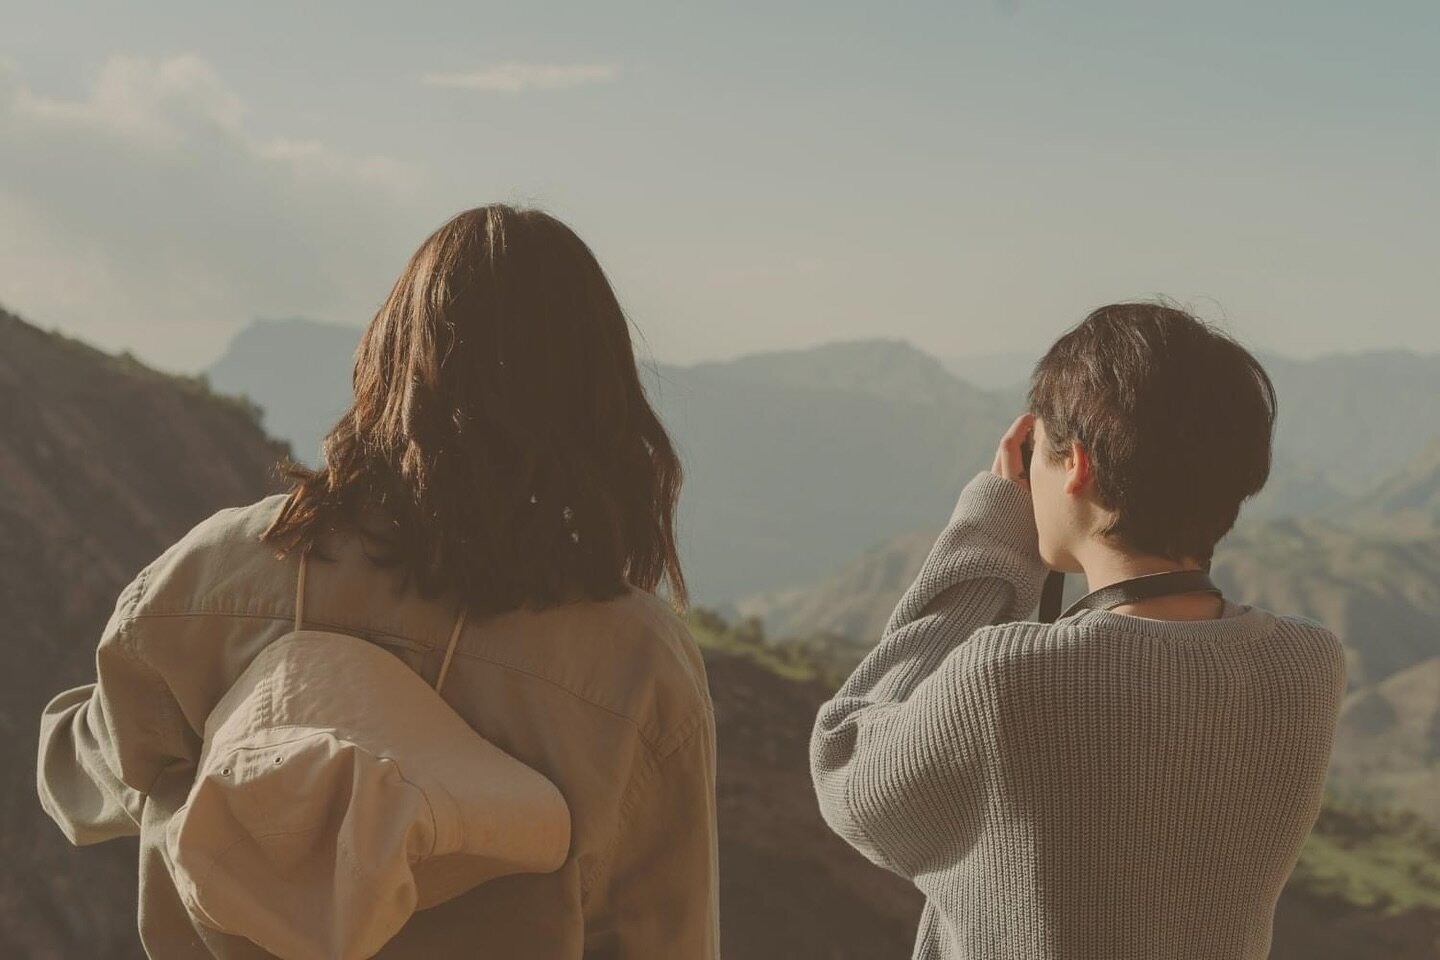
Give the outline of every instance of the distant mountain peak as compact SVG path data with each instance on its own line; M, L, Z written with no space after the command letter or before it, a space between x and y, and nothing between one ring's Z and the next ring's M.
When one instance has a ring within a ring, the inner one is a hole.
M263 405L265 429L291 440L297 458L312 465L320 464L320 442L349 403L354 360L362 328L301 318L256 319L235 333L224 351L206 371L219 390L249 394Z
M841 390L871 394L890 401L932 404L975 398L986 393L953 375L940 359L903 338L869 338L822 343L814 346L753 353L726 360L701 362L689 368L697 374L780 383L790 386Z
M917 367L944 373L944 366L938 359L904 338L876 337L831 341L812 345L750 352L729 359L704 361L691 365L697 369L717 367L760 368L771 369L825 362L863 369L880 364L912 364Z

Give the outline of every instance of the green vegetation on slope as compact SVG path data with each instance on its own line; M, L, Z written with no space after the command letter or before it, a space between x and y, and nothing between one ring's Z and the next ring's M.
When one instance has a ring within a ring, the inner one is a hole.
M0 323L9 325L5 335L10 338L23 336L48 343L51 349L58 348L73 355L78 363L88 363L103 369L109 369L138 380L168 384L187 394L239 412L247 421L258 427L262 421L263 411L259 404L243 393L234 394L216 391L207 373L190 375L161 371L144 363L128 349L116 354L110 354L81 339L65 334L57 326L44 331L24 321L0 307Z
M1329 794L1289 883L1308 891L1371 912L1393 915L1416 907L1440 912L1440 832L1413 813L1399 810L1379 810L1342 801Z
M686 622L701 648L738 655L779 676L798 681L815 681L833 689L839 685L863 656L866 648L838 634L826 632L805 636L770 639L759 617L745 617L738 623L732 623L710 608L698 606L688 611Z

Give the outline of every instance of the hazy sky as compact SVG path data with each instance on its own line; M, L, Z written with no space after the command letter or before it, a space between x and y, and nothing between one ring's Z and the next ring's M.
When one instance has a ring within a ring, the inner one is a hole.
M682 362L836 339L901 336L941 356L1037 349L1100 302L1163 293L1189 301L1255 346L1297 355L1394 346L1440 351L1440 308L1431 290L1440 254L1440 3L1245 2L721 3L707 5L612 3L68 3L10 0L0 6L0 306L171 370L203 368L250 318L296 316L363 325L412 249L452 212L496 199L540 204L568 221L595 247L655 358Z

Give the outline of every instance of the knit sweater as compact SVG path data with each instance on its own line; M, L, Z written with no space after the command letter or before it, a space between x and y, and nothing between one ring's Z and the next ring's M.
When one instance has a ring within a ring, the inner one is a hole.
M966 485L950 519L873 649L817 716L810 745L812 775L823 816L831 828L873 862L912 881L927 897L912 957L978 960L1259 960L1269 953L1275 905L1319 810L1347 670L1336 635L1314 621L1227 602L1221 619L1166 621L1102 611L1082 611L1051 624L1023 621L1035 607L1045 575L1028 489L1013 481L983 472Z

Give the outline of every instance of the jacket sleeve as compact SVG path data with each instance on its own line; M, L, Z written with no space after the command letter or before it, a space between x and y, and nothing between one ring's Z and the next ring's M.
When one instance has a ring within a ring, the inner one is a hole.
M622 827L610 854L597 871L586 892L586 931L584 956L589 960L670 957L698 960L719 960L718 848L715 779L715 731L713 711L706 709L689 734L663 757L652 757L633 781L622 804Z
M133 614L143 590L148 567L123 589L105 626L96 652L97 682L65 691L54 697L41 714L37 763L37 789L42 806L73 844L82 845L138 833L146 793L165 766L184 756L183 739L177 734L178 710L165 682L137 651Z
M911 879L945 857L936 847L958 806L980 801L985 770L980 740L988 679L978 645L964 642L985 626L1025 618L1036 604L1047 570L1040 557L1029 491L1019 483L985 471L963 489L950 520L890 618L881 639L817 715L810 742L811 773L822 815L831 828L875 864Z

